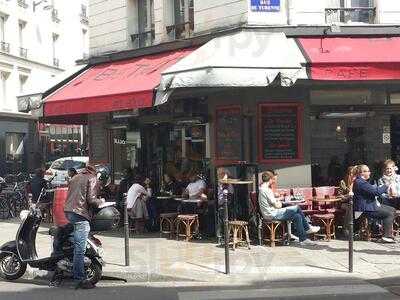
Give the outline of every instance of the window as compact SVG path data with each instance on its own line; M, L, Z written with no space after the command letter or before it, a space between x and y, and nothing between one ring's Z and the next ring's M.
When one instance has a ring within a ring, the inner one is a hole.
M132 40L137 42L137 47L143 47L152 45L155 36L154 11L154 0L138 0L138 33L133 35L132 36Z
M81 23L87 25L88 25L87 7L87 6L83 4L81 6L81 13L80 15L81 19Z
M24 140L25 134L21 133L6 133L5 135L6 151L6 159L9 160L19 160L21 159L24 152Z
M354 22L363 23L374 23L375 19L376 9L375 5L374 0L330 0L330 7L325 10L326 23L350 23Z
M10 74L9 72L4 71L0 71L1 88L2 102L3 110L7 110L7 95L8 97L7 88L7 79L9 78Z
M54 33L53 32L52 39L52 46L53 62L53 66L58 67L59 65L59 59L57 57L57 47L59 36L58 34Z
M184 38L190 36L194 29L194 0L173 0L173 9L171 12L173 15L173 24L167 27L167 33L173 38L177 39Z
M20 94L23 94L25 90L26 83L28 79L28 76L26 75L20 74L19 76L20 88L19 90Z
M27 50L24 46L24 30L26 26L26 22L21 20L19 20L18 25L19 42L20 48L20 56L26 58L27 56Z
M10 47L9 43L6 42L5 37L6 39L5 30L5 26L8 16L5 15L0 13L0 51L9 53L8 52L10 51Z

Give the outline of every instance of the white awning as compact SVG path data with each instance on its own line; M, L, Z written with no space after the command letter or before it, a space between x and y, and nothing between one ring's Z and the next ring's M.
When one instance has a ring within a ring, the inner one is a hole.
M308 79L305 66L306 60L297 45L294 39L287 38L284 33L278 33L251 31L243 31L216 38L205 44L163 72L155 105L166 102L172 90L178 88L217 87L265 87L277 79L282 86L291 86L299 79Z

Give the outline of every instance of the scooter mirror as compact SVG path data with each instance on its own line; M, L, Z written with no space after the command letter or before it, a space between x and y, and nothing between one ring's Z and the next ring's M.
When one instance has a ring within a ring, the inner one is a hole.
M29 213L29 211L27 210L22 210L19 215L19 219L20 217L21 221L24 221L27 217Z

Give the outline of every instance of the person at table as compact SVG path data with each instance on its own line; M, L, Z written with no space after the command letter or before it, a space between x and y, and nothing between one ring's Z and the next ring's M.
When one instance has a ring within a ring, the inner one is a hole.
M300 207L297 205L283 208L280 200L276 198L272 189L272 185L274 184L274 176L276 176L273 172L267 171L262 174L262 183L259 190L259 204L261 213L264 219L284 221L292 221L295 227L299 240L300 244L305 245L309 244L313 244L313 242L307 238L307 234L317 233L320 229L320 226L315 226L309 225Z
M189 183L182 193L182 197L188 199L199 200L195 206L193 203L182 203L180 210L185 213L194 213L199 212L198 209L204 207L207 200L206 191L206 185L205 181L201 179L198 172L194 171L189 174Z
M233 211L232 202L233 204L232 198L233 200L234 189L232 184L225 184L220 181L225 180L229 178L229 173L226 169L222 168L218 168L217 171L218 184L217 188L218 204L218 217L219 225L217 229L217 238L221 239L223 235L224 231L223 229L224 227L224 204L225 198L223 192L225 188L228 192L227 198L228 202L228 216L229 214L230 216Z
M354 198L354 211L365 213L367 217L383 221L384 232L384 236L382 237L382 241L390 243L394 243L393 232L393 225L395 214L395 208L382 204L376 199L384 194L390 194L389 187L386 185L379 186L373 185L368 182L371 174L369 167L366 165L359 165L357 168L357 176L354 182L353 188Z
M173 176L167 173L166 172L163 176L163 189L161 192L172 195L176 195L177 193L177 187L175 179Z
M378 185L380 186L384 185L388 186L391 194L391 196L387 193L382 194L382 203L395 208L398 209L400 205L400 176L396 172L397 168L393 160L389 159L383 163L383 175L378 181Z
M341 209L346 212L345 213L343 219L343 229L346 236L349 234L349 223L351 216L353 212L349 209L348 201L347 200L354 195L353 192L353 187L355 179L357 176L357 166L349 166L343 179L341 180L339 185L338 196L342 198L343 199L341 203Z
M147 207L146 202L152 195L151 189L149 187L150 181L147 177L144 181L140 175L136 175L134 181L134 182L127 192L127 207L130 218L134 220L135 223L135 227L138 232L143 232L144 228L144 222L149 219L149 215ZM146 186L147 188L143 187Z

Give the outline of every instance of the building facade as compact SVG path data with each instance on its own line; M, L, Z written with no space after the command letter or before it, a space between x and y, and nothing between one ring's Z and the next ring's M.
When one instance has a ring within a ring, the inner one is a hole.
M75 65L75 61L88 56L89 39L88 12L88 4L86 0L74 1L70 2L57 0L39 0L35 1L27 0L0 0L0 7L0 146L0 159L6 160L7 164L15 166L1 172L13 172L21 168L32 168L38 166L35 162L40 155L41 150L37 142L40 131L36 125L36 119L27 114L18 113L17 102L17 96L26 94L33 90L38 91L42 88L48 86L56 76Z

